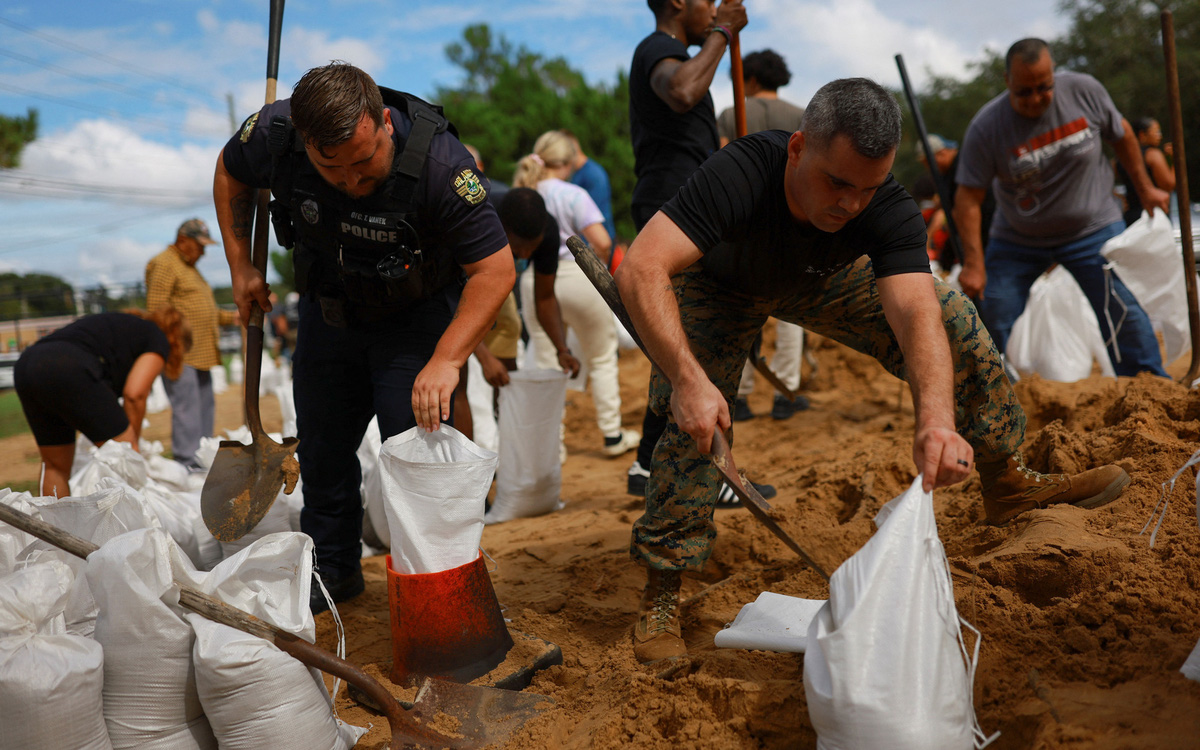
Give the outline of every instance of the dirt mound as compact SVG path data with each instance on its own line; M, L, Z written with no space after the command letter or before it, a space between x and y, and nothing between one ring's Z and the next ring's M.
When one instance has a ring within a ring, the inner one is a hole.
M1200 687L1177 671L1200 635L1200 545L1190 471L1180 480L1153 549L1141 532L1162 494L1162 485L1199 446L1200 398L1175 383L1147 376L1117 380L1096 377L1071 385L1030 378L1016 387L1030 418L1024 454L1031 469L1070 472L1111 461L1127 469L1134 481L1119 501L1095 511L1056 507L1023 515L1003 530L983 525L978 477L934 495L939 529L950 559L959 611L983 633L975 702L984 731L1003 731L996 748L1192 748L1200 735ZM718 511L719 543L703 574L685 579L683 627L691 658L685 667L658 675L634 662L629 637L644 576L628 559L629 527L640 514L640 501L625 494L625 472L633 456L605 460L588 397L569 395L563 511L486 528L483 544L498 566L491 576L512 628L559 644L565 663L538 674L531 689L554 699L555 705L510 740L509 748L808 748L816 745L806 708L800 655L714 649L712 636L763 590L816 599L828 596L826 584L744 511ZM816 341L816 375L805 369L805 389L813 408L782 422L764 416L736 425L734 452L741 467L756 481L773 483L785 527L829 571L858 550L874 531L873 516L912 481L912 406L906 387L872 361L831 343ZM382 561L367 562L367 594L343 606L351 659L385 675L391 663ZM637 352L621 356L625 424L639 424L649 366ZM387 723L343 698L338 701L343 719L376 726L359 747L386 748ZM772 395L762 381L749 403L757 415L768 415ZM322 645L332 645L331 617L318 618Z

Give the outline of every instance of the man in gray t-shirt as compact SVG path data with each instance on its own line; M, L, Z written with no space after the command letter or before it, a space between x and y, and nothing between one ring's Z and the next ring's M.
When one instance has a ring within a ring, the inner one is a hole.
M959 280L967 295L981 299L981 313L1000 351L1004 351L1013 325L1025 307L1031 285L1051 264L1060 263L1074 276L1094 309L1116 374L1130 376L1145 370L1165 377L1158 344L1148 317L1118 277L1104 270L1100 247L1126 228L1112 193L1114 175L1102 151L1101 139L1113 145L1118 159L1132 177L1145 208L1167 210L1169 195L1150 182L1132 129L1101 84L1086 73L1056 72L1048 47L1041 39L1024 39L1011 46L1006 57L1006 91L982 107L968 127L959 161L954 216L960 230L965 258ZM980 208L989 184L994 190L997 206L985 255L979 240ZM1114 341L1109 321L1120 321Z

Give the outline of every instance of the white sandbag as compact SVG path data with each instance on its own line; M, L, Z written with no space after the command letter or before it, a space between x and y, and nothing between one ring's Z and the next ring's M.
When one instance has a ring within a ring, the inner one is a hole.
M634 350L639 348L633 337L615 313L613 315L614 326L617 332L618 344L619 351Z
M0 728L0 747L24 750L112 750L103 713L103 650L98 642L64 632L63 607L74 575L64 564L47 561L0 577Z
M269 747L344 750L353 746L366 729L340 724L334 717L332 703L320 672L310 669L268 641L190 613L185 615L195 630L194 660L198 694L222 750L256 750ZM311 641L315 639L315 623L308 605L312 571L312 541L307 536L291 532L263 537L219 565L199 583L198 588L273 625Z
M191 478L192 473L187 467L175 460L166 458L161 452L161 447L156 451L150 451L143 447L140 452L146 459L148 480L154 481L161 486L174 491L186 492L193 489Z
M19 554L33 542L36 538L6 523L0 523L0 576L15 571ZM14 492L9 488L1 488L0 493L0 503L27 514L40 517L34 504L32 495L26 492Z
M32 499L40 519L75 536L100 546L115 537L133 530L160 527L157 518L148 511L140 494L119 480L108 477L101 479L95 492L84 497L69 496L64 498L44 497ZM84 575L85 561L41 540L34 540L19 555L24 565L54 560L66 565L72 572L73 581L64 612L68 633L92 637L97 616L97 606Z
M403 574L440 572L474 561L482 534L485 499L497 465L497 454L480 448L452 427L443 424L436 432L427 432L418 426L390 438L383 444L380 454L380 465L386 512L391 539L391 552L394 570Z
M99 607L94 637L104 648L104 714L114 749L165 750L216 750L217 744L199 702L192 665L193 628L177 613L178 592L173 579L195 577L195 571L171 539L160 529L144 529L117 536L87 558L87 581Z
M1014 324L1006 349L1007 360L1022 373L1036 373L1045 379L1066 382L1075 382L1091 375L1094 360L1099 362L1103 374L1112 377L1114 372L1102 339L1095 314L1079 286L1067 270L1060 266L1036 280L1031 288L1026 308Z
M239 539L229 542L220 542L222 559L229 558L251 545L255 541L269 535L293 531L291 521L291 510L286 495L281 488L274 501L261 521Z
M288 437L293 437L297 435L296 412L294 401L293 383L290 379L285 383L280 384L273 392L279 402L282 424L281 434Z
M762 592L755 600L743 606L734 620L714 636L714 646L721 648L735 648L804 653L807 646L808 629L814 617L827 600L815 600L793 597L770 592Z
M218 437L202 437L194 457L197 464L203 469L210 469L222 439Z
M197 557L193 562L198 571L210 571L224 559L221 542L215 538L205 524L201 516L193 520L193 529L196 541Z
M1180 671L1186 677L1195 681L1200 682L1200 640L1186 660Z
M368 426L357 451L361 472L360 492L364 508L363 527L363 535L364 541L376 548L389 549L391 541L384 500L384 494L379 456L382 445L382 438L377 418L373 417Z
M981 741L971 700L975 658L967 659L954 599L946 557L934 521L931 493L922 492L920 475L908 490L884 506L875 518L878 530L861 549L834 572L830 582L830 600L819 611L810 626L804 666L804 683L810 718L818 734L818 750L855 750L884 747L894 750L966 750Z
M477 358L473 354L468 358L467 367L468 374L467 385L467 396L472 416L473 432L473 441L482 448L493 451L498 451L498 433L493 399L494 387L485 379L482 368Z
M229 378L226 370L223 365L217 365L210 369L210 373L212 380L212 387L214 395L219 395L225 392L229 387Z
M487 524L544 514L561 509L561 464L559 454L559 427L562 423L567 375L556 370L520 370L510 374L510 382L500 392L500 443L494 500L484 519Z
M147 398L145 414L152 414L160 413L170 408L169 398L166 392L165 386L162 380L163 375L154 379L152 386L151 391Z
M1155 330L1162 333L1166 352L1165 364L1172 363L1190 350L1190 333L1185 276L1181 259L1175 241L1171 219L1161 211L1156 211L1153 217L1145 213L1121 234L1105 243L1100 252L1107 259L1115 264L1114 271L1148 315Z
M110 440L93 452L91 461L81 470L74 472L70 479L71 490L77 495L86 495L95 491L101 479L106 477L116 479L139 491L144 487L148 478L148 467L145 458L125 442Z
M240 354L234 354L230 360L229 369L229 383L233 385L239 385L243 383L244 369L244 364Z

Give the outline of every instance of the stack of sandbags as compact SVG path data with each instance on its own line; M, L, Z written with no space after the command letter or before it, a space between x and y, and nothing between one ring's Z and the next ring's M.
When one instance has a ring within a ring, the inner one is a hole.
M352 747L366 730L341 724L333 715L333 705L320 672L304 665L265 640L191 613L185 615L197 634L193 652L199 698L222 750L255 750L268 747L305 747L340 750ZM197 580L196 587L277 627L311 641L315 639L315 623L308 606L312 572L312 541L306 536L292 532L263 537Z
M73 576L68 567L56 561L49 561L0 576L0 746L25 750L112 750L103 713L104 656L100 644L88 638L67 633L63 613Z
M193 630L177 612L178 590L174 583L175 576L193 577L194 569L162 529L145 529L117 536L88 557L85 575L99 609L94 637L104 648L104 716L115 750L215 750L218 746L199 701L192 662Z

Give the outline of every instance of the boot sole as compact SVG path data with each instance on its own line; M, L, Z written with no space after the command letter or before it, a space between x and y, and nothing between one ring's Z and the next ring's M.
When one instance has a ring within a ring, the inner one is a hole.
M1114 501L1121 495L1123 491L1131 482L1131 478L1127 473L1123 473L1122 476L1113 482L1101 492L1094 496L1077 502L1073 504L1077 507L1091 509L1103 506Z

